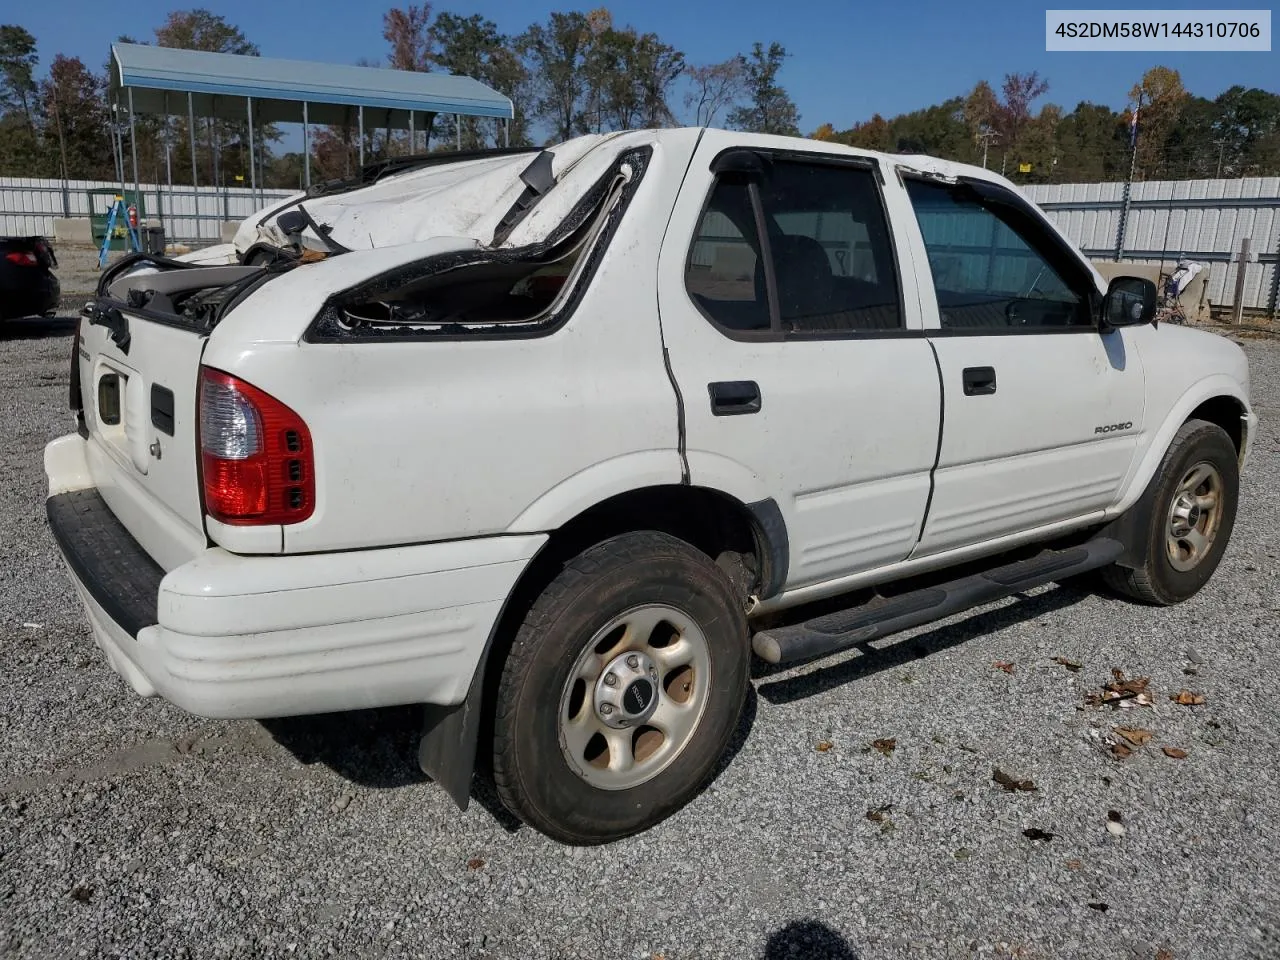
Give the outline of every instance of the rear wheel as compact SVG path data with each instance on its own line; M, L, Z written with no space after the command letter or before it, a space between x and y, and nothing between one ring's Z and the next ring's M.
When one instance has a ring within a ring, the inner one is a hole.
M1194 419L1180 427L1145 495L1150 519L1141 543L1132 548L1139 562L1134 568L1116 566L1103 571L1104 580L1116 591L1146 604L1167 605L1180 602L1198 593L1214 572L1228 543L1236 515L1239 484L1237 454L1231 439L1219 425Z
M590 548L569 562L532 607L519 630L501 675L494 726L494 779L503 802L525 822L556 839L577 845L607 842L638 832L660 821L688 802L711 775L737 724L748 682L749 650L744 607L727 577L710 559L682 541L656 531L621 535Z

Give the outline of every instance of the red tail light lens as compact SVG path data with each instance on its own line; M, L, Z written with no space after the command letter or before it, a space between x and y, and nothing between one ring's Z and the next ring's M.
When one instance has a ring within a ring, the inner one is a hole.
M21 266L37 266L39 261L35 253L24 251L14 251L6 254L5 259L9 262Z
M202 367L199 402L199 430L205 511L219 522L242 525L298 523L310 517L315 507L314 464L310 434L304 422L294 411L261 390L229 374Z

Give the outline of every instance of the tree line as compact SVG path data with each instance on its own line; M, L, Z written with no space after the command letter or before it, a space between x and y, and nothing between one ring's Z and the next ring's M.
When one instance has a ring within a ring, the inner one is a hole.
M826 123L811 134L816 138L895 153L923 153L994 168L1020 183L1121 181L1132 171L1137 180L1265 176L1280 175L1280 95L1257 88L1233 86L1212 100L1190 94L1176 70L1159 66L1149 69L1128 93L1128 108L1118 112L1105 105L1081 101L1069 113L1050 101L1036 106L1049 92L1049 81L1035 73L1006 75L998 92L983 80L967 93L935 105L886 119L878 114L841 132Z
M472 76L512 99L515 116L508 129L487 118L438 116L410 142L406 132L366 127L362 145L353 127L317 127L312 138L312 179L347 176L354 170L362 151L366 161L411 152L555 142L586 133L688 123L799 136L800 114L780 79L789 54L779 42L760 42L720 63L696 64L656 34L616 22L608 10L556 12L516 34L505 34L487 17L434 10L428 4L391 8L382 15L386 60L361 65ZM938 104L888 118L877 114L840 132L827 122L808 134L817 139L897 153L923 153L992 167L1021 182L1084 182L1123 179L1132 169L1137 179L1260 176L1280 174L1280 95L1236 86L1212 100L1191 95L1175 70L1155 66L1129 92L1125 111L1083 101L1069 112L1047 100L1049 81L1035 73L1006 75L997 90L987 82ZM134 143L107 101L108 70L58 53L40 78L35 37L19 25L0 25L0 175L113 180L123 174L131 181L134 149L142 181L191 183L193 162L201 184L250 182L247 122L197 118L193 159L187 117L138 116ZM260 50L239 27L205 9L171 12L146 41L160 46L257 56ZM303 155L282 150L279 129L254 126L259 184L295 188L302 179ZM1132 138L1134 110L1138 114L1136 150Z
M503 34L487 17L433 11L430 5L388 9L381 22L388 50L385 62L360 61L359 65L469 75L511 98L516 116L507 129L492 119L439 115L409 143L406 132L366 128L362 153L366 162L415 150L466 149L560 141L580 134L678 124L682 109L700 124L722 123L739 129L799 135L799 114L777 77L788 54L779 43L756 43L750 51L713 64L695 64L655 34L615 23L608 10L557 12L516 35ZM114 116L108 98L109 63L95 69L78 58L57 54L40 80L35 37L18 24L0 27L0 175L112 180L120 176L120 155L125 156L125 180L132 180L132 153L136 147L140 180L184 184L192 182L191 136L186 117L136 117L136 144L128 142L127 117ZM123 42L153 42L160 46L257 56L261 52L239 27L204 9L171 12L148 41L121 36ZM249 183L248 121L197 119L195 166L199 183ZM313 130L313 179L350 175L362 152L356 129L331 126ZM280 151L281 132L271 125L254 126L259 183L293 188L302 181L302 154Z

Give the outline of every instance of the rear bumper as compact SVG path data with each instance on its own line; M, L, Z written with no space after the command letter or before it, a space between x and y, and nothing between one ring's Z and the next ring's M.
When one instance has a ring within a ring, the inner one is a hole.
M48 314L56 311L60 301L60 283L52 273L44 273L29 279L23 278L18 281L10 276L10 283L4 285L0 292L0 314L5 318L17 318ZM35 268L21 268L31 270Z
M516 580L545 539L542 535L491 538L376 550L294 556L238 556L214 547L166 574L145 553L92 487L67 490L75 475L54 476L74 459L71 448L82 439L72 436L55 441L45 459L50 482L49 521L99 644L114 669L144 696L160 695L194 714L223 718L260 718L416 703L455 704L463 700L491 631Z

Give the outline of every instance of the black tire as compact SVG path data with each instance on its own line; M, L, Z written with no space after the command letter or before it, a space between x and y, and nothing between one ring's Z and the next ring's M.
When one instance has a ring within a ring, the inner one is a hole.
M738 723L748 686L750 650L744 604L726 576L710 559L681 540L659 532L646 531L618 535L584 551L569 562L533 604L518 631L502 671L494 709L493 777L501 800L522 821L556 840L577 845L605 843L642 831L671 815L692 799L710 778ZM561 697L576 662L596 633L626 611L649 603L675 607L694 622L705 638L711 662L706 703L685 747L653 778L627 789L603 789L589 782L571 766L560 743Z
M1195 595L1214 573L1229 541L1237 511L1239 480L1237 452L1228 434L1215 423L1191 419L1179 429L1146 491L1134 509L1141 509L1148 518L1146 529L1139 532L1140 541L1131 545L1137 564L1134 568L1115 565L1101 571L1104 582L1114 591L1142 603L1163 606L1179 603ZM1166 540L1174 497L1179 483L1191 468L1203 460L1217 469L1222 481L1222 511L1212 543L1198 562L1189 570L1177 570L1169 558Z

